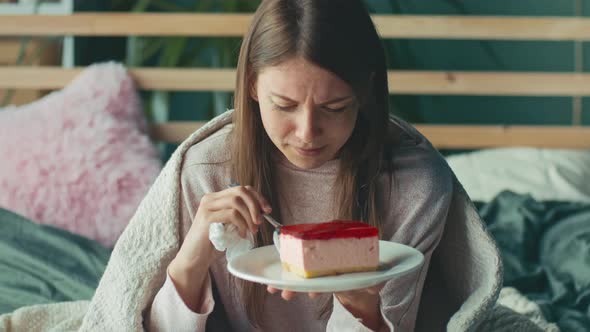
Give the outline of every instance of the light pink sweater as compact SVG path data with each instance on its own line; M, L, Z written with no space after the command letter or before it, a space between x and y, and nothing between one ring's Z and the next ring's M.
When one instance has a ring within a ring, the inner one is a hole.
M401 138L399 144L393 148L393 185L388 175L383 175L380 179L379 193L382 222L382 239L407 244L420 250L426 256L424 265L413 273L388 281L381 292L381 311L385 322L392 331L412 331L415 324L422 288L432 253L441 237L452 194L452 183L451 172L443 158L427 142L416 135L412 128L397 124ZM225 310L228 325L235 331L370 331L334 298L332 312L326 319L320 319L317 314L329 293L313 299L302 293L291 301L285 301L277 294L266 296L264 321L262 328L254 328L249 322L232 284L224 256L211 266L205 286L205 296L198 312L191 311L180 298L169 276L156 296L146 319L149 331L205 331L205 325L214 330L223 329L218 319L210 319L217 316L219 310ZM301 170L285 160L276 163L281 214L280 220L285 224L310 223L330 220L336 217L331 197L338 168L338 160L332 161L315 170ZM229 152L225 141L231 129L227 126L191 148L186 154L181 174L182 196L181 209L182 221L181 238L185 236L199 205L200 198L206 193L224 190L231 181L229 170ZM215 284L219 294L219 301L214 301L211 280Z

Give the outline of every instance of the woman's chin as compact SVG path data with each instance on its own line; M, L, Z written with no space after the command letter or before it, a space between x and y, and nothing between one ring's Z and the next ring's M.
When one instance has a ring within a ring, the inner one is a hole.
M301 169L308 170L318 168L325 164L326 162L327 161L322 158L303 158L296 156L289 156L288 155L287 160L296 167Z

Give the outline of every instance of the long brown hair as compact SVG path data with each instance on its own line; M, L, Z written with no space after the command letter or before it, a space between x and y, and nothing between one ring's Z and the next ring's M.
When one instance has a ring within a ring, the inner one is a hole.
M351 86L359 103L359 114L352 134L340 154L340 168L336 185L335 206L339 206L338 217L344 219L359 219L375 226L380 227L377 211L376 179L389 165L389 156L386 143L389 114L386 64L384 51L372 21L361 0L263 0L254 15L248 32L242 42L237 69L237 79L234 100L234 127L232 137L232 175L238 183L251 185L269 200L275 217L280 218L280 209L275 186L272 158L273 144L263 128L258 103L250 96L257 77L263 68L276 65L288 59L298 56L332 72ZM265 291L264 286L238 280L242 300L252 325L260 325L263 309ZM256 239L257 246L272 244L272 230L267 223L262 223Z

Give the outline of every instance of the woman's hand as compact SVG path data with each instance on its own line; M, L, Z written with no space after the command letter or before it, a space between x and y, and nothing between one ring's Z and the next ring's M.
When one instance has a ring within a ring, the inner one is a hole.
M360 319L364 325L374 330L379 330L384 323L380 310L380 301L379 292L386 284L382 283L368 288L339 292L335 292L334 294L338 301L354 316ZM281 297L288 301L296 296L297 292L282 290L281 293ZM267 285L267 291L272 294L276 293L280 290ZM314 298L320 294L311 292L307 294L310 298Z
M300 292L296 292L287 290L282 290L269 286L267 286L267 291L272 294L274 294L280 291L281 291L281 296L284 300L288 301L290 300L298 294ZM320 294L321 293L313 292L309 292L308 295L310 298L314 298Z
M236 186L217 192L204 195L201 200L192 224L188 233L179 251L177 258L182 260L188 264L197 260L199 265L205 263L207 267L217 258L222 254L213 248L213 246L209 239L209 229L211 224L215 222L219 223L235 225L241 237L246 238L248 231L255 235L262 220L262 212L267 213L271 213L271 208L267 200L259 193L249 186ZM197 259L204 255L210 258L209 260L203 259Z
M176 256L168 266L168 273L181 297L187 306L196 312L202 302L201 298L209 267L214 260L220 257L222 253L216 250L209 239L209 229L211 224L215 222L235 225L240 235L245 238L248 231L256 233L259 225L262 221L261 212L270 213L271 209L266 199L259 193L249 186L239 186L226 189L222 191L204 195L201 200L192 224Z
M381 284L367 288L356 290L334 293L335 296L340 303L354 316L360 319L363 324L375 331L380 330L384 323L380 308L380 298L379 293L386 283L381 283Z
M349 306L353 306L356 304L360 304L364 303L369 304L373 304L376 300L378 304L380 290L384 287L384 283L382 283L368 288L334 293L336 297L345 307Z
M340 302L344 305L351 303L366 302L366 298L369 297L371 298L378 297L379 291L384 287L384 283L378 285L367 288L349 291L339 292L334 293ZM299 293L297 292L286 290L282 290L269 286L267 286L267 291L272 294L274 294L281 290L281 296L284 300L289 301ZM313 292L308 292L308 295L311 299L316 297L321 293Z

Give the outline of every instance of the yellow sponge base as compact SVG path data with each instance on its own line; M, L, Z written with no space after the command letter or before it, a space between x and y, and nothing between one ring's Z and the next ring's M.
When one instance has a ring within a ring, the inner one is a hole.
M361 267L355 267L338 269L310 271L297 267L283 261L282 264L283 270L294 273L299 276L306 278L312 278L325 276L342 274L346 273L367 272L373 271L377 270L377 266Z

